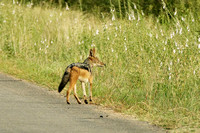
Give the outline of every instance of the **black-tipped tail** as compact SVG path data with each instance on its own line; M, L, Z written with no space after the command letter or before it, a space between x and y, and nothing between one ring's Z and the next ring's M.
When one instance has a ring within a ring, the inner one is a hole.
M60 93L68 82L69 81L70 73L66 71L65 70L64 76L63 74L62 80L58 88L58 92Z

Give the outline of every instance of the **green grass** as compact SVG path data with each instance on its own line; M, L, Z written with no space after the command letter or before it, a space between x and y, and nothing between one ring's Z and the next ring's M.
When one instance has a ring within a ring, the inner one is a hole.
M37 83L46 86L51 89L57 89L59 83L66 66L74 62L81 62L88 56L90 48L95 47L97 50L97 56L108 66L104 68L94 68L94 87L93 92L96 103L111 107L117 111L137 116L140 119L145 120L168 129L173 129L184 128L188 129L193 128L200 128L200 51L200 37L197 31L200 26L199 19L190 14L181 16L177 13L173 21L164 24L158 23L162 20L157 20L152 17L145 17L137 10L134 15L129 14L127 19L119 19L111 17L98 18L78 11L67 11L63 9L34 7L32 8L25 6L8 4L0 2L0 7L0 64L0 70Z

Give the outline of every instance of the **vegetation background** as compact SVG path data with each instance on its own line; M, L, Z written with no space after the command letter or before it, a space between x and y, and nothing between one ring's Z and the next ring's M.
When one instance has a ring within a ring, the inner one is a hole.
M56 90L66 66L74 62L81 62L88 56L90 47L97 47L97 55L103 62L107 64L107 68L94 68L94 95L96 104L112 107L114 110L137 116L140 119L145 120L168 129L172 129L176 131L197 131L200 127L200 23L200 1L195 0L108 0L47 0L1 0L0 5L0 71L16 75L19 77L47 86L48 88ZM81 90L78 95L82 96Z

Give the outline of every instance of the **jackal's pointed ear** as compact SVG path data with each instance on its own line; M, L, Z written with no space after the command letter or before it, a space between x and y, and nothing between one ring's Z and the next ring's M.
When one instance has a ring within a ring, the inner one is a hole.
M88 56L93 56L94 58L95 54L95 48L91 49L90 50L90 55Z

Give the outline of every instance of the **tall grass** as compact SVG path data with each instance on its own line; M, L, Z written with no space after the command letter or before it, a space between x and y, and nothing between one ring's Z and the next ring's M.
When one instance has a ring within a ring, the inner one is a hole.
M76 11L52 8L51 9L38 7L31 8L31 5L24 6L17 4L8 4L0 2L0 51L1 71L5 71L9 73L21 75L25 78L45 85L52 89L56 89L61 79L61 77L66 66L74 62L81 62L88 56L90 47L96 47L97 51L97 56L108 66L104 69L94 68L94 73L95 77L94 84L94 95L96 102L104 105L113 107L115 109L129 114L133 114L140 118L161 126L165 128L174 129L184 127L199 128L200 122L200 58L200 37L197 31L197 27L200 27L199 20L190 14L180 16L177 10L174 14L174 20L164 25L160 23L161 19L156 19L149 17L145 17L142 12L135 7L127 13L127 19L117 19L113 8L110 17L103 17L100 19L91 15Z

